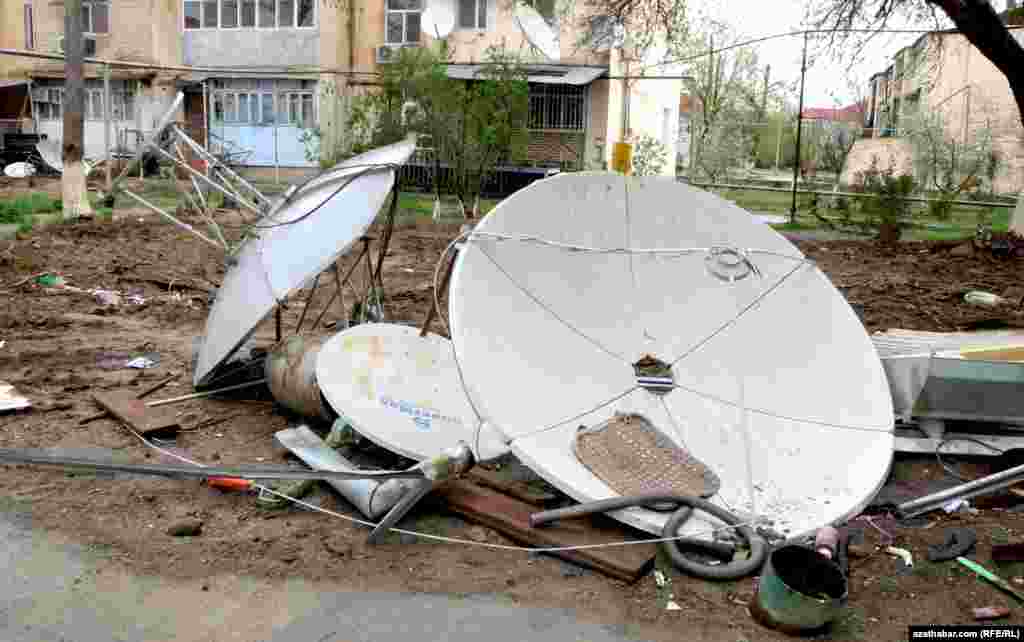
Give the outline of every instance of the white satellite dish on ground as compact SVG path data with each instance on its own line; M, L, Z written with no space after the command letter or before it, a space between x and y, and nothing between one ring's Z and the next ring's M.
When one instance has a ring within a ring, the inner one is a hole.
M558 31L549 24L537 10L521 1L517 1L514 6L513 15L519 27L530 44L544 56L551 61L556 61L560 59L560 43Z
M406 326L379 323L358 325L333 336L319 351L316 367L316 380L324 396L336 412L345 417L359 433L381 446L411 459L426 460L441 454L461 440L468 444L478 460L492 459L508 452L508 448L497 434L485 428L479 431L475 415L462 389L450 341L433 333L421 337L418 329Z
M15 162L4 167L4 174L9 177L16 178L24 178L36 174L36 167L30 163L24 162Z
M743 520L772 520L775 531L794 537L854 514L868 504L887 477L893 449L893 406L885 373L865 328L839 292L791 243L746 211L714 195L665 178L637 178L608 173L568 173L537 181L497 205L467 238L452 275L449 305L452 337L469 395L484 421L506 436L514 454L550 483L580 502L618 497L614 484L578 457L581 426L591 430L620 413L636 413L648 419L677 452L681 450L705 464L719 485L710 500ZM610 515L648 532L660 533L670 513L630 507ZM708 537L708 529L723 522L700 511L682 527L680 534ZM638 374L634 366L647 354L671 366L668 375ZM646 483L652 477L638 451L633 483Z
M43 161L51 168L59 172L63 172L62 154L59 141L51 139L41 140L36 144L36 148Z
M446 37L453 31L455 24L455 14L453 6L445 0L432 0L421 14L421 30L431 38L442 39Z
M228 359L247 339L278 302L297 290L341 256L370 226L394 185L398 166L404 164L415 150L415 140L409 139L349 159L304 184L256 224L255 237L249 239L236 255L237 263L228 271L209 316L199 352L194 377L195 386L205 384L218 366Z

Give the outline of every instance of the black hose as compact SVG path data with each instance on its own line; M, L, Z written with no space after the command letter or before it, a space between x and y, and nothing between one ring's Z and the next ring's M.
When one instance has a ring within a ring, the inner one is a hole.
M530 516L530 526L535 527L561 519L572 518L627 508L647 506L658 503L677 503L680 507L668 518L661 532L664 538L678 538L678 531L696 509L706 512L733 527L736 532L750 547L750 558L713 566L692 560L684 556L675 541L664 542L664 547L673 564L682 571L703 579L719 581L738 579L758 572L767 557L767 544L749 525L741 525L740 519L728 511L700 498L681 495L664 495L656 494L614 498L590 502L570 507L535 513Z

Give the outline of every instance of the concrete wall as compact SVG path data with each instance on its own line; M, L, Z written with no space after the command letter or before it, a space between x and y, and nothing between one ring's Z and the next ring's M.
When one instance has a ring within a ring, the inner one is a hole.
M883 171L889 168L891 161L897 174L912 172L912 151L909 144L906 140L898 138L864 138L856 142L849 155L840 180L848 185L857 182L857 173L865 170L870 167L873 158L877 156L878 168Z
M679 99L682 89L682 80L629 80L629 131L624 135L633 142L642 135L647 135L660 141L665 147L661 175L673 177L676 173L677 150L679 134ZM608 81L608 99L606 138L607 142L606 159L611 168L613 144L623 139L622 125L623 81L615 79ZM626 71L615 53L611 57L610 76L626 75ZM675 75L672 70L667 70L664 75Z
M11 48L22 49L26 48L24 21L25 2L21 0L5 0L0 3L0 48ZM0 56L0 78L21 78L32 63L31 59L8 56Z
M320 34L317 28L295 29L282 28L262 30L252 29L224 30L215 29L199 30L187 30L183 32L184 61L187 65L233 67L260 66L314 66L320 64Z

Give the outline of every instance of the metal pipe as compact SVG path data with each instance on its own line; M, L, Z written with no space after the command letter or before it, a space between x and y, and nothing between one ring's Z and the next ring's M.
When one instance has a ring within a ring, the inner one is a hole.
M991 493L1011 486L1024 480L1024 465L1021 465L935 493L899 504L896 509L908 518L940 507L952 500L959 499L967 499L977 496Z
M190 225L182 221L139 196L128 190L123 190L124 194L132 198L144 206L169 220L180 227L188 231L205 242L223 251L226 248L197 230Z
M151 147L157 147L156 142L163 131L173 119L178 109L181 105L184 99L184 93L178 92L171 106L158 123L155 129L137 150L135 156L118 177L113 182L110 188L112 194L116 191L119 185L134 167L136 163L140 163L146 151Z
M796 151L793 178L791 209L790 214L791 215L790 222L795 224L796 218L796 200L797 186L801 161L802 110L803 106L806 69L807 49L808 41L807 32L805 32L804 37L801 72L801 80L797 119Z
M211 163L232 178L240 183L266 204L271 205L271 200L263 194L251 184L235 172L192 139L181 128L176 125L172 125L176 133L183 142L206 160L208 164Z
M58 456L44 449L26 449L0 448L0 462L11 464L28 464L66 468L75 468L179 478L232 477L246 479L285 479L292 480L321 479L326 481L374 478L395 479L424 479L423 473L417 468L401 471L332 471L300 470L281 467L202 467L166 464L124 463L99 458Z
M212 187L226 196L238 200L239 203L251 210L258 215L262 215L262 211L257 206L253 205L238 195L231 192L205 175L184 164L179 163L175 157L159 147L153 146L155 152L174 163L181 166L192 175L205 182Z
M755 191L782 192L789 193L791 189L785 188L759 186L683 181L687 184L696 187L708 187L724 189ZM815 194L831 196L840 196L852 198L881 198L877 195L866 193L855 193L835 191L805 190L798 190L797 194ZM957 200L948 202L954 205L989 207L1012 207L1014 203L1004 203L985 201L972 201ZM936 200L923 197L914 197L908 196L901 199L907 201L925 203L940 202Z

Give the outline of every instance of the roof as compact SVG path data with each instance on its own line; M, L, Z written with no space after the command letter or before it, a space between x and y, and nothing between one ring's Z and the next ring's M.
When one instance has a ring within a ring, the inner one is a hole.
M863 116L863 110L861 105L855 103L842 108L805 108L802 114L802 118L806 120L819 120L839 122L858 122Z
M534 65L527 65L528 82L540 84L587 85L606 73L609 69L605 66ZM448 77L469 80L481 78L480 73L486 66L481 64L449 64L446 69Z

